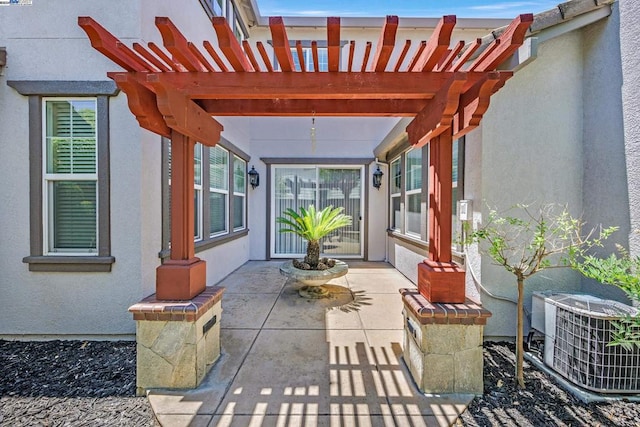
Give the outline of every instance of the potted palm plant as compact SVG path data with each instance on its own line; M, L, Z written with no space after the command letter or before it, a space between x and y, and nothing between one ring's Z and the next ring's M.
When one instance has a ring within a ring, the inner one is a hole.
M306 285L301 291L302 296L318 298L328 296L328 291L322 286L333 278L342 276L347 273L347 265L343 262L332 259L320 257L320 241L333 231L352 224L351 216L344 214L342 207L329 206L321 210L317 210L313 204L306 209L301 206L299 213L292 209L288 209L275 221L283 226L278 230L282 233L292 233L307 241L306 255L303 260L295 260L284 263L280 269L281 273Z

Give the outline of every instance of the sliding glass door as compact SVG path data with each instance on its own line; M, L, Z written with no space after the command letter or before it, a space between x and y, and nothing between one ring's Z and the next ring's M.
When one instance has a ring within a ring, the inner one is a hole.
M307 207L312 204L321 209L327 206L343 207L345 214L352 216L353 220L352 225L335 231L321 241L321 250L324 255L332 257L353 258L362 257L363 249L362 229L363 225L362 216L363 201L362 182L363 166L327 166L305 165L298 166L286 165L274 165L272 171L272 192L271 257L277 258L298 257L304 255L307 242L291 233L279 233L280 225L275 223L275 218L282 216L285 210L290 208L296 211L301 207Z

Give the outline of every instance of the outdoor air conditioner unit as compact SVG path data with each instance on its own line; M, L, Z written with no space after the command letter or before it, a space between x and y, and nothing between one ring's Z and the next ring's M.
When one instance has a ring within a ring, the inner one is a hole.
M532 327L544 333L544 363L573 383L589 390L601 393L640 393L640 349L634 346L630 351L620 346L609 346L615 327L613 323L628 315L634 316L638 313L637 309L619 302L588 295L546 292L533 294L532 309Z

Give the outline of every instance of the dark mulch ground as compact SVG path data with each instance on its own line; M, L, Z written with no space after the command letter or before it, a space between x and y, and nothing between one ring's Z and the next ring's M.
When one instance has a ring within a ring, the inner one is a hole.
M91 341L87 342L76 341L18 342L0 340L0 426L159 426L146 397L135 397L136 350L134 342Z
M82 342L78 341L12 342L0 340L0 426L159 426L145 397L135 397L135 342ZM473 426L640 426L640 403L621 402L584 404L562 389L548 376L525 362L526 390L518 390L514 380L514 345L507 343L486 343L485 348L485 395L475 399L459 420L458 425Z
M640 426L640 403L618 401L613 403L595 403L585 404L556 384L554 380L525 361L525 389L520 391L515 382L515 344L503 343L486 343L484 349L484 395L480 398L475 398L460 419L458 424L468 426L617 426L623 427L632 426Z

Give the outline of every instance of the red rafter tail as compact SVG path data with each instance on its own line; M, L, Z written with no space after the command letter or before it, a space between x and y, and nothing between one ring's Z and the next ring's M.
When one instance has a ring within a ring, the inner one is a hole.
M439 63L435 70L436 71L446 71L450 67L457 56L465 45L465 41L459 41L454 48L450 50L449 54Z
M208 41L203 41L203 46L213 59L214 61L223 72L228 72L229 70L227 66L222 59L215 49L213 45Z
M163 39L163 43L166 49L173 55L174 59L189 71L196 72L207 72L206 68L189 49L187 40L168 17L156 17L155 22L156 26L159 30Z
M340 45L340 17L327 17L327 39L328 61L328 70L331 72L335 72L339 71Z
M256 59L252 49L248 41L247 40L243 40L242 45L246 55L251 63L254 70L258 72L262 71Z
M129 50L126 46L119 48L118 46L119 40L92 18L87 16L82 16L78 18L78 24L85 32L89 37L92 47L123 68L128 71L135 71L139 72L152 71L149 66L145 66L138 60L132 58L132 55L137 56L134 51L130 51L131 55L125 52Z
M259 52L267 69L269 72L273 72L274 70L270 59L262 42L261 41L257 41L256 45Z
M303 50L302 45L302 41L298 40L295 45L298 58L298 61L301 72L306 72L306 68L304 58Z
M495 69L513 54L524 42L527 31L533 22L533 14L522 14L513 20L504 31L493 43L501 45L493 50L491 54L486 56L481 60L477 58L472 67L478 71L489 71Z
M172 68L172 71L187 72L188 70L183 66L168 56L159 46L152 42L149 42L148 45L149 49L151 50L170 67Z
M218 39L218 45L220 49L229 62L233 69L238 72L254 71L252 66L235 36L233 32L226 21L226 19L222 17L212 17L212 23Z
M159 72L160 69L140 56L134 51L127 47L124 43L120 42L116 42L116 48L133 61L137 63L149 71L154 72Z
M433 69L447 52L450 42L452 32L456 24L456 15L448 15L441 18L433 33L429 39L426 47L416 64L414 71L421 71L425 72L432 71Z
M502 43L501 39L496 39L490 44L479 55L474 61L465 71L480 71L478 69L485 58L488 58Z
M372 47L372 43L370 42L366 42L366 44L361 71L361 72L365 72L367 67L367 65Z
M406 40L402 51L398 59L394 68L394 72L398 72L406 56L411 45L411 40Z
M314 65L314 70L315 72L319 72L319 60L318 49L317 40L316 42L315 40L311 42L312 54Z
M150 52L142 45L140 43L134 42L132 46L134 50L141 56L151 63L161 71L164 72L169 72L173 71L172 68L159 59Z
M214 67L208 62L204 56L197 47L196 45L191 42L187 43L188 48L190 51L207 70L211 72L215 72L216 71Z
M427 45L427 41L421 41L419 46L413 56L410 62L407 70L410 71L414 71L414 70L419 59L425 49Z
M397 16L387 16L380 35L371 67L371 71L384 72L392 54L394 49L399 20Z
M350 42L349 53L348 65L347 70L348 72L352 72L353 63L355 50L355 40L351 40Z
M477 38L473 43L468 46L466 50L464 50L459 58L451 65L450 69L445 71L450 71L455 72L460 70L461 68L478 49L482 43L482 38Z
M290 72L295 71L295 65L294 65L288 38L282 17L269 17L269 27L271 32L273 49L281 70L284 72Z

